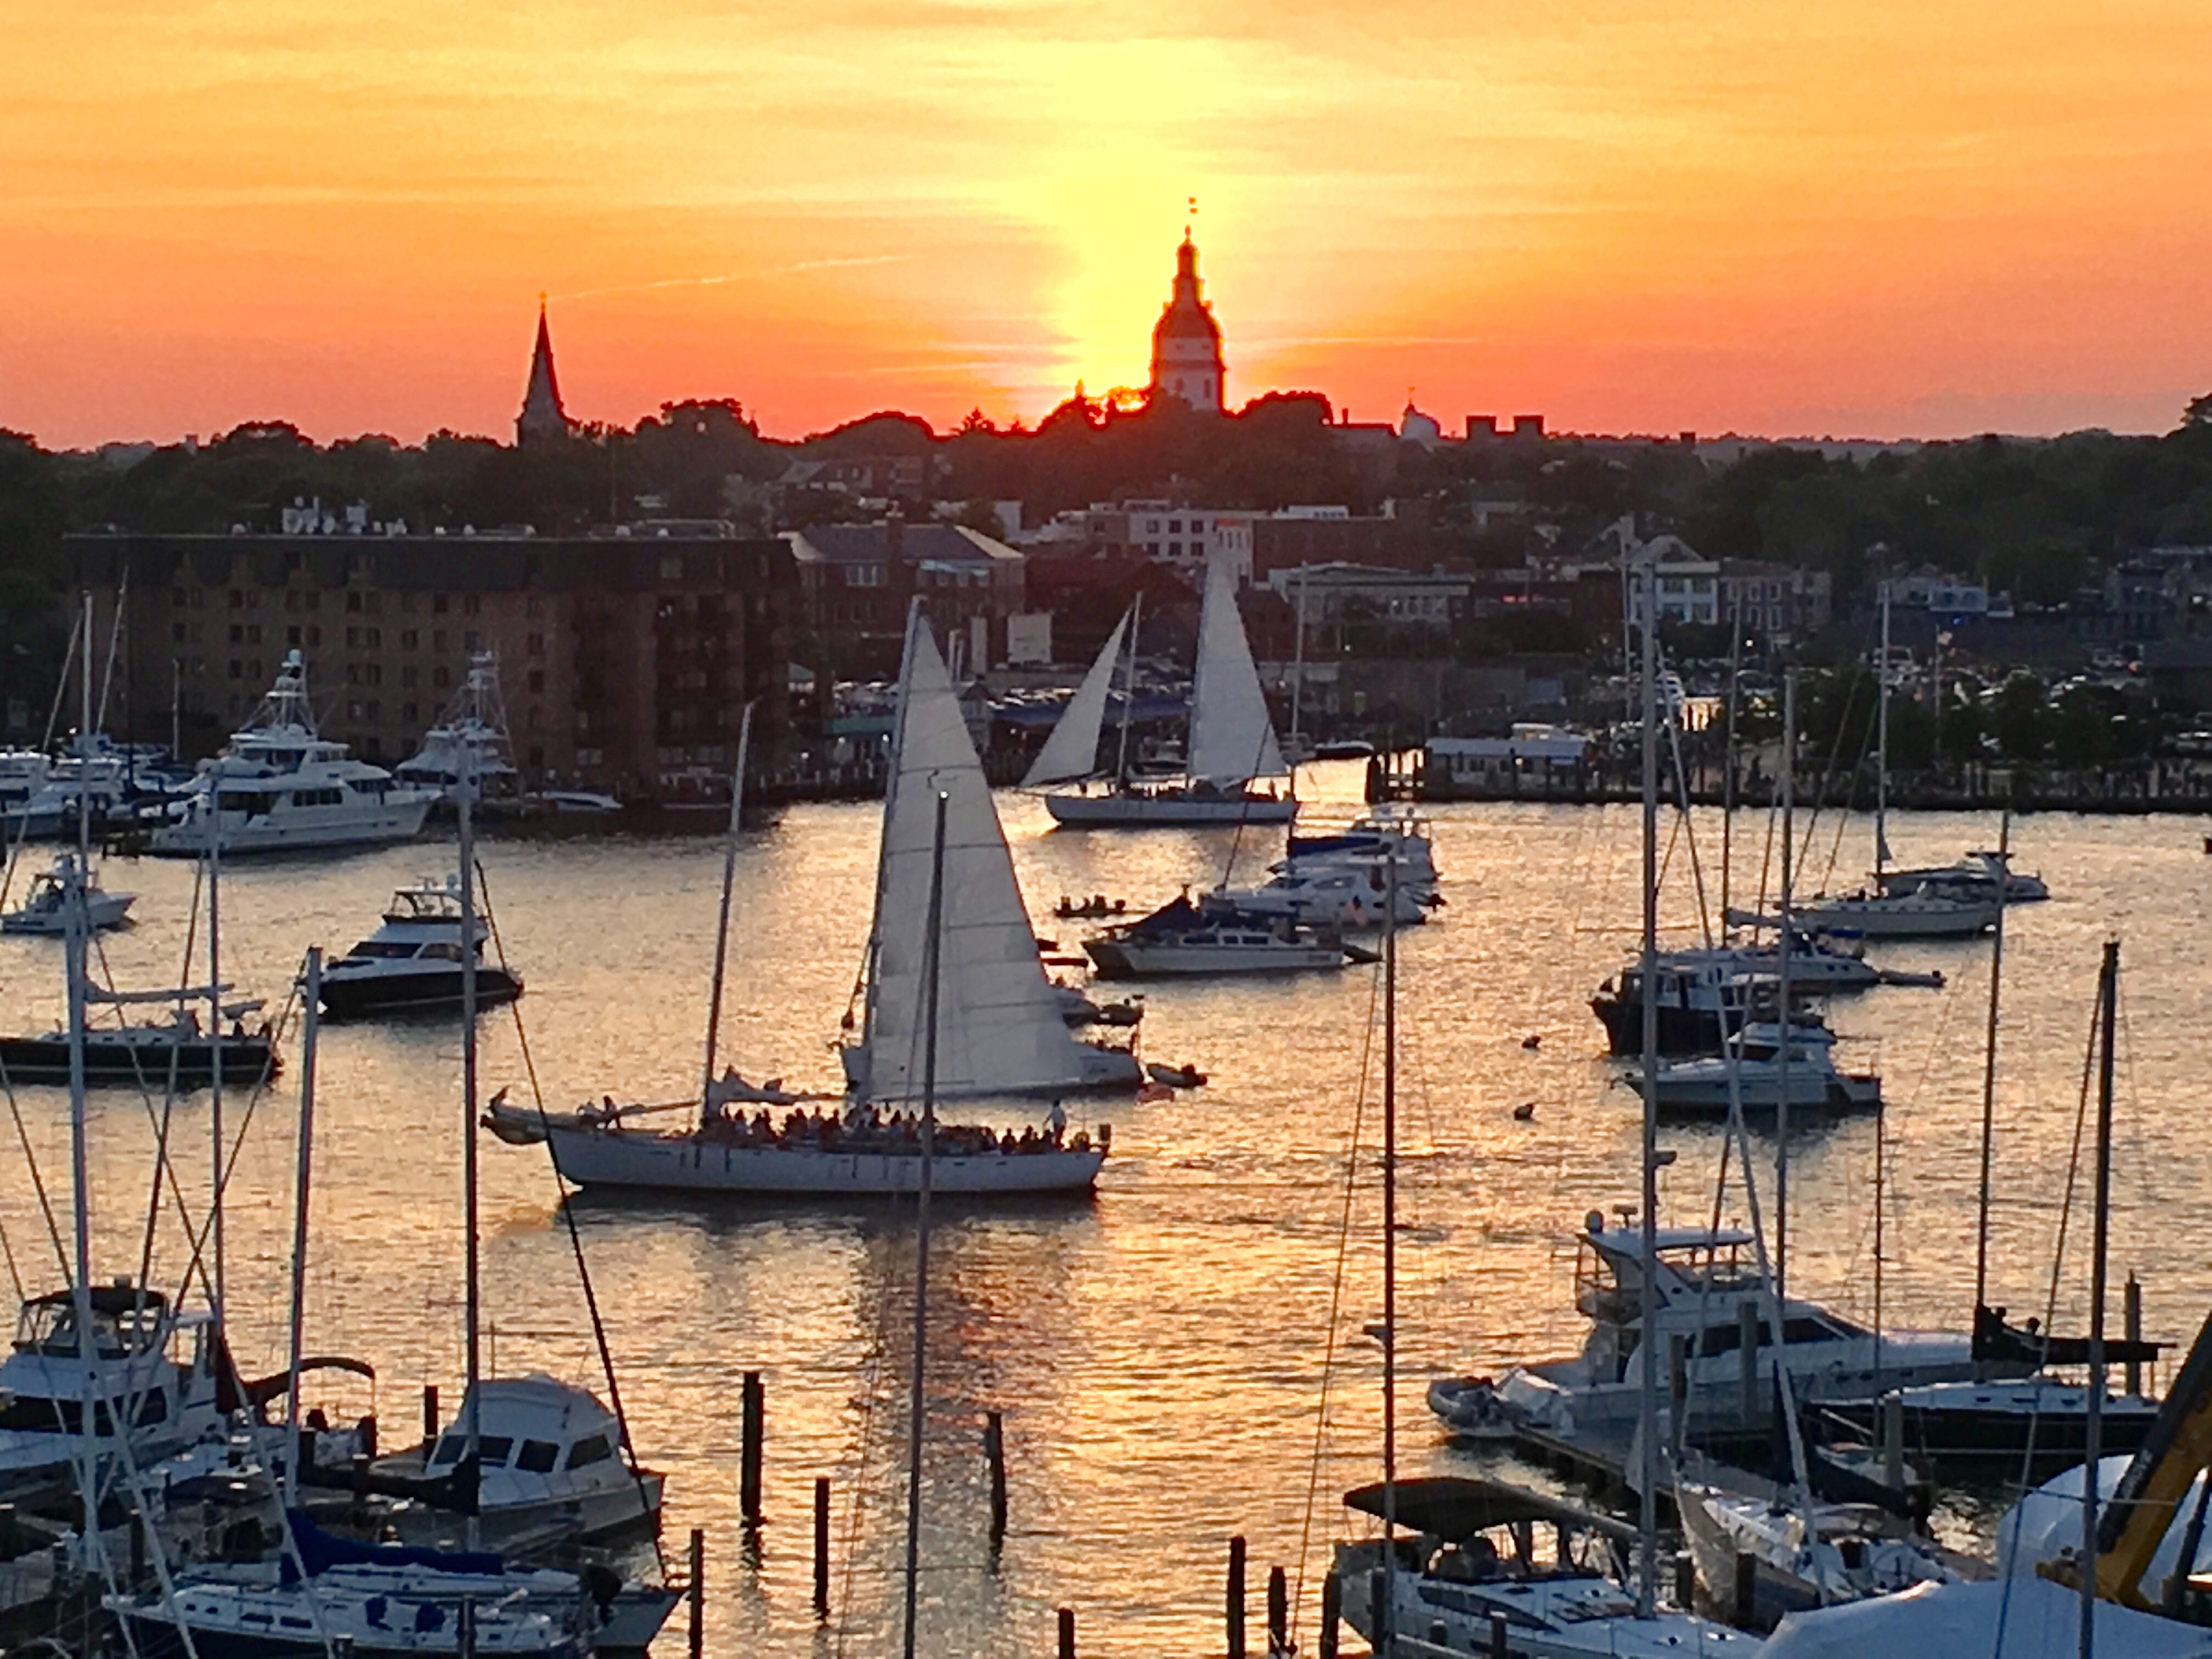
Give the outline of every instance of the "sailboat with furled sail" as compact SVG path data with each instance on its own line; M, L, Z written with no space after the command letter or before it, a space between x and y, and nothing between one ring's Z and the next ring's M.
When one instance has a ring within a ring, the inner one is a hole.
M580 1185L695 1191L868 1195L915 1191L923 1158L915 1113L934 1029L933 1099L1044 1099L1088 1090L1136 1090L1144 1079L1129 1049L1079 1039L1044 972L1003 830L943 659L917 604L909 615L879 856L874 915L847 1038L839 1049L848 1089L842 1112L793 1111L778 1125L765 1109L798 1106L798 1096L714 1075L712 1012L707 1077L695 1127L658 1134L632 1126L650 1107L605 1106L552 1116L507 1106L494 1115L493 1128L508 1140L548 1139L560 1172ZM1086 1190L1096 1182L1106 1143L1067 1133L1057 1105L1047 1128L937 1124L931 1181L937 1192L981 1194ZM941 857L945 923L933 963L927 946L933 873Z
M1292 794L1254 787L1260 781L1288 775L1237 606L1233 576L1226 562L1217 557L1208 564L1202 605L1185 766L1182 778L1152 783L1130 777L1127 770L1126 714L1121 756L1106 790L1090 793L1107 689L1100 668L1110 664L1121 633L1118 628L1050 737L1029 782L1079 781L1078 789L1047 794L1045 806L1058 824L1077 828L1179 826L1289 823L1298 806ZM1082 767L1055 779L1042 766L1047 758ZM1127 698L1133 700L1135 632L1131 631Z

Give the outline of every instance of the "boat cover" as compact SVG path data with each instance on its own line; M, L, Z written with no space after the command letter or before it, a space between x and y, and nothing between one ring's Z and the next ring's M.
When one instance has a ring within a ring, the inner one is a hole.
M1905 1592L1788 1616L1759 1651L1760 1659L2069 1659L2079 1651L2079 1593L2048 1580L2029 1577L1988 1582L1920 1585ZM2100 1601L2094 1616L2095 1651L2100 1659L2203 1659L2212 1655L2212 1632Z
M425 1547L368 1543L336 1535L320 1529L302 1510L289 1509L287 1514L301 1560L310 1577L340 1566L417 1566L439 1571L460 1574L499 1575L506 1570L503 1557L489 1552L447 1552ZM282 1578L287 1583L296 1582L294 1565L289 1555L283 1559Z
M1454 1541L1496 1528L1539 1521L1626 1539L1637 1537L1635 1528L1513 1484L1470 1477L1437 1476L1395 1482L1395 1520L1399 1526ZM1343 1500L1347 1507L1379 1518L1384 1514L1384 1486L1380 1482L1348 1491Z

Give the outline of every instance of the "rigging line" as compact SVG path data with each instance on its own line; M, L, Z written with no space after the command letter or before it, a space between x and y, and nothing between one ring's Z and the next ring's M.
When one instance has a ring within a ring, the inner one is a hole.
M0 1260L3 1258L18 1303L28 1300L28 1293L24 1281L19 1270L5 1224L4 1215L0 1215Z
M4 1061L0 1061L0 1091L5 1091L10 1114L26 1164L65 1282L73 1279L73 1270L38 1163L29 1139L12 1080L8 1077Z
M62 707L68 696L82 617L81 612L73 617L69 641L40 746L41 753L52 749ZM4 869L0 871L0 904L4 902L10 890L20 859L31 837L27 796L23 818L10 848Z
M610 1346L567 1185L559 1167L546 1115L544 1097L517 998L508 1003L525 1069L554 1177L557 1211L562 1217L572 1249L599 1360L608 1389L610 1407L617 1419L623 1452L638 1492L641 1512L650 1520L653 1508L633 1442ZM471 860L483 894L483 915L501 967L507 965L487 879L480 860ZM667 1573L667 1562L659 1526L653 1532L653 1547L665 1582Z
M1316 1408L1314 1440L1291 1600L1292 1634L1297 1630L1303 1610L1303 1589L1310 1549L1328 1419L1329 1393L1338 1347L1338 1334L1359 1164L1359 1148L1372 1061L1376 1011L1382 989L1380 973L1371 977L1370 1006L1364 1025L1363 1044L1354 1097L1354 1115L1346 1158L1344 1192L1328 1317L1325 1328L1320 1397Z
M854 1488L847 1517L846 1540L836 1626L836 1654L842 1659L850 1632L842 1610L851 1607L853 1586L859 1567L859 1542L867 1501L868 1453L884 1367L889 1351L888 1335L892 1299L887 1290L878 1300L876 1325L870 1347L861 1407L854 1453ZM904 1202L903 1193L894 1196L891 1212L896 1220ZM892 1232L888 1230L884 1235L888 1250Z

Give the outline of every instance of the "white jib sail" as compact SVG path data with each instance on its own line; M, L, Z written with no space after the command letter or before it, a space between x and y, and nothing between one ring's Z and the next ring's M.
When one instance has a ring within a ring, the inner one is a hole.
M1023 780L1022 787L1033 788L1092 777L1098 774L1097 750L1108 695L1130 617L1125 611Z
M1283 775L1286 771L1236 602L1233 578L1225 560L1216 558L1209 562L1202 607L1190 720L1187 773L1191 779L1227 787L1255 778Z
M858 1086L872 1101L918 1100L923 1089L926 949L938 795L947 796L935 1086L939 1097L1002 1093L1038 1093L1079 1086L1085 1079L1081 1047L1067 1028L1045 975L992 796L944 663L917 606L909 616L893 760L884 823L877 909L872 936L866 1050Z

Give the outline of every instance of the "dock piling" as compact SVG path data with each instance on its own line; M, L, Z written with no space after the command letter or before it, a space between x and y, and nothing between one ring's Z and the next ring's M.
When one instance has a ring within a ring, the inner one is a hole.
M1341 1583L1335 1572L1330 1571L1322 1579L1321 1599L1321 1618L1317 1659L1339 1659L1339 1628L1341 1617Z
M1287 1580L1285 1568L1279 1565L1270 1567L1267 1588L1267 1624L1270 1656L1278 1655L1286 1651L1288 1645L1288 1600Z
M689 1581L687 1588L688 1616L688 1653L690 1659L702 1659L704 1633L705 1570L705 1534L703 1528L696 1528L690 1530L689 1543Z
M1490 1616L1489 1651L1492 1659L1510 1659L1509 1638L1509 1622L1504 1613L1493 1612Z
M1058 1609L1058 1659L1077 1659L1075 1625L1075 1611L1072 1608L1064 1607Z
M436 1384L425 1384L422 1392L422 1410L423 1439L427 1460L428 1450L434 1447L440 1430L439 1389Z
M1892 1391L1881 1398L1881 1413L1884 1479L1885 1484L1895 1490L1902 1490L1905 1485L1903 1413L1903 1399L1900 1392Z
M988 1413L984 1437L984 1447L988 1467L990 1490L990 1544L994 1558L1003 1542L1007 1525L1008 1512L1002 1413L995 1410Z
M2124 1285L2124 1329L2130 1356L2125 1364L2125 1386L2129 1395L2141 1397L2142 1391L2143 1370L2141 1359L2136 1357L2142 1340L2142 1310L2141 1285L2130 1270Z
M1730 1622L1743 1630L1753 1627L1755 1608L1756 1565L1754 1557L1749 1552L1740 1552L1735 1556L1731 1600L1732 1607Z
M1740 1304L1738 1343L1741 1414L1747 1429L1758 1419L1759 1401L1759 1355L1761 1314L1755 1302L1748 1298Z
M762 1513L762 1465L764 1425L764 1389L760 1371L744 1372L742 1389L740 1501L741 1518L748 1528L758 1528Z
M1246 1540L1242 1534L1230 1538L1225 1602L1226 1649L1227 1659L1247 1659L1246 1632Z
M813 1516L813 1600L817 1618L826 1621L830 1615L830 1482L829 1477L817 1477L814 1485Z
M1687 1550L1677 1553L1675 1559L1674 1599L1677 1606L1684 1611L1694 1610L1696 1593L1696 1577L1694 1559Z
M129 1559L130 1582L133 1589L143 1581L146 1574L148 1559L147 1517L142 1510L133 1509L130 1515Z

